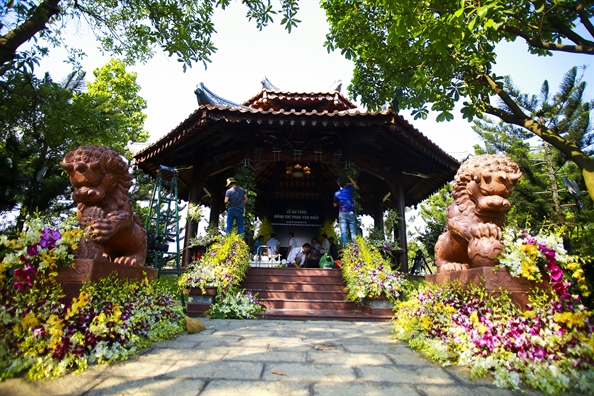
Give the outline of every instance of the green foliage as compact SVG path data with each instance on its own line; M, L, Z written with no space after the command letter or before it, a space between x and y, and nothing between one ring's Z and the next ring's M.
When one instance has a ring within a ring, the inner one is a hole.
M153 56L156 46L182 64L184 71L198 61L205 65L216 50L212 37L216 31L212 18L216 8L224 9L230 5L229 0L216 1L170 0L126 0L122 1L102 0L86 0L72 1L46 0L42 1L13 1L6 3L0 9L0 73L11 68L33 68L48 51L45 45L64 46L63 30L68 24L85 22L89 24L103 51L123 57L128 64L137 61L145 62ZM273 22L272 16L278 13L282 16L281 24L290 32L300 21L295 17L299 7L297 0L282 0L280 10L275 10L269 1L254 0L242 2L247 8L246 17L250 20L254 19L259 30ZM75 59L82 54L80 50L71 49L71 58ZM25 50L18 47L31 39L33 45Z
M453 202L452 191L452 184L448 183L439 190L420 205L420 215L425 223L424 229L418 230L418 240L424 245L426 252L430 257L434 256L435 245L439 236L443 233L447 218L447 207Z
M521 227L541 228L551 224L561 224L568 220L572 222L590 222L593 215L591 198L585 195L581 200L585 207L579 214L575 206L568 206L576 201L567 191L560 191L565 188L561 182L562 176L575 180L582 191L587 190L578 168L561 152L553 147L543 147L539 149L530 146L531 134L525 130L502 122L496 123L491 119L486 117L481 120L475 120L473 128L484 140L485 148L475 147L477 153L500 153L508 156L518 164L523 174L510 198L511 209L507 216L509 222L517 224ZM594 137L590 121L590 111L593 102L584 100L586 84L578 68L574 67L566 73L557 93L551 95L548 82L544 82L538 95L525 94L515 87L510 78L506 79L506 85L510 87L510 93L525 110L535 117L542 118L545 125L559 135L564 136L586 154L590 156L593 152ZM559 200L555 203L552 193L553 188L559 189ZM555 180L554 185L551 179L552 175Z
M256 314L265 312L266 308L257 299L257 294L253 295L251 291L247 291L243 289L232 291L230 291L222 295L218 295L215 302L211 307L207 314L212 318L217 319L257 319Z
M339 49L344 56L356 64L349 92L371 109L377 109L387 104L411 110L415 118L426 118L430 110L437 112L437 121L452 120L455 103L463 101L462 116L470 121L486 112L500 118L505 122L519 126L551 143L577 164L583 172L590 195L594 198L594 161L587 153L577 149L571 137L560 134L536 115L526 112L521 98L517 97L504 79L491 71L496 58L495 44L520 38L525 40L531 53L538 55L550 55L552 51L592 54L594 30L590 21L594 13L594 2L559 2L555 0L524 0L518 1L490 0L479 2L448 0L370 2L362 0L322 0L331 27L326 44L329 51ZM576 28L580 22L587 27L584 38ZM489 97L497 95L502 104L495 105Z
M59 163L68 151L82 144L98 144L108 146L123 154L129 141L145 141L149 135L143 130L145 102L138 94L141 88L136 84L136 75L125 71L124 63L113 60L95 71L96 81L85 85L83 72L74 72L63 82L55 82L47 73L42 79L30 74L8 73L0 87L0 161L4 162L0 169L0 179L6 183L6 188L0 192L0 211L11 211L20 204L21 208L20 222L37 208L41 211L55 213L55 217L65 210L64 200L71 189L69 180L64 175Z

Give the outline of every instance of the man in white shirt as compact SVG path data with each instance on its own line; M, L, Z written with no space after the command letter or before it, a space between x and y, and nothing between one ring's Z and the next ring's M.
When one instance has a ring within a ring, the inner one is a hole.
M276 234L274 233L272 233L269 240L266 243L267 246L269 246L272 252L272 254L277 254L279 253L280 245L280 241L275 238Z
M306 257L312 247L309 243L305 243L300 249L296 248L291 249L291 251L288 256L287 261L287 266L292 266L296 268L302 267L305 263Z
M321 246L319 250L319 253L322 254L328 253L330 248L330 244L327 238L327 234L323 233L321 236L321 242L322 240Z

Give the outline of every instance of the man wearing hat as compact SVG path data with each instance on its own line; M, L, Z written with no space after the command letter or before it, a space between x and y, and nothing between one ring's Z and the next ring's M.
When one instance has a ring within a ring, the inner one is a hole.
M247 192L242 188L237 186L237 181L233 178L228 178L226 185L228 189L225 194L225 199L224 201L227 206L227 216L226 233L230 234L233 227L233 222L236 222L239 234L244 234L244 222L243 218L244 208L244 204L248 201Z

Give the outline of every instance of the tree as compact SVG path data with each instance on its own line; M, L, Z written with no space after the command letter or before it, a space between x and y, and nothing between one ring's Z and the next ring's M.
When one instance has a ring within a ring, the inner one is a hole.
M326 43L328 50L340 49L345 56L355 62L354 76L349 89L351 94L373 109L389 103L413 110L415 117L427 118L430 103L431 109L438 112L437 121L452 120L454 104L465 97L462 115L469 120L484 113L493 115L508 123L521 127L540 137L556 148L580 168L590 195L594 198L594 161L567 137L546 126L537 115L526 111L514 98L504 80L491 71L496 57L495 45L502 41L524 40L534 55L551 55L553 51L594 54L594 27L590 21L594 13L594 3L589 1L531 0L490 0L480 1L436 0L397 0L386 2L355 0L321 0L331 26ZM499 106L491 102L490 95L497 95L505 105ZM584 29L576 28L580 22Z
M561 202L564 198L568 205L574 201L570 194L558 194L563 187L560 178L555 175L562 175L574 180L580 179L574 168L567 163L567 157L554 148L549 148L547 143L534 153L528 140L534 136L524 129L501 121L497 123L488 118L476 120L473 128L485 141L485 149L475 147L477 154L488 153L498 153L510 156L520 167L524 175L515 187L510 200L512 208L508 214L508 220L525 227L539 228L552 224L563 225L568 220L575 220L574 211L562 210ZM589 115L593 102L584 100L586 85L582 74L578 73L578 68L574 67L566 73L560 85L559 92L553 95L550 93L548 81L543 82L539 95L529 95L522 93L514 85L510 78L505 78L505 85L509 87L510 96L527 111L539 118L545 126L573 143L588 156L594 155L594 136Z
M420 205L420 215L426 225L422 230L417 230L418 234L418 239L424 246L428 255L433 259L435 252L435 245L439 237L444 231L447 219L447 207L453 202L452 191L452 184L448 183L422 203Z
M145 142L149 135L143 130L145 102L139 95L140 87L136 82L136 74L126 72L124 63L113 59L102 67L94 71L95 82L85 84L83 72L74 72L63 82L55 82L48 73L41 79L30 73L9 72L0 88L0 161L7 165L0 167L0 180L6 183L6 188L0 191L0 211L11 211L20 204L19 224L37 209L47 211L54 205L59 204L69 188L69 181L62 173L59 163L67 152L77 146L85 144L97 144L110 146L124 155L129 141Z
M119 1L105 0L7 0L0 9L0 75L8 70L24 66L33 67L48 50L44 45L44 41L52 45L64 45L60 34L70 21L85 22L90 26L104 51L123 57L128 62L148 60L153 54L155 47L159 47L170 56L175 56L184 68L201 61L206 64L216 49L211 39L215 29L211 19L217 6L224 9L230 4L230 0L125 0ZM247 6L247 18L255 21L260 30L272 20L272 16L277 13L272 7L269 0L247 0L241 2ZM295 18L298 8L297 0L282 0L280 12L283 18L281 22L289 32L300 21ZM21 46L31 40L33 45L24 51Z

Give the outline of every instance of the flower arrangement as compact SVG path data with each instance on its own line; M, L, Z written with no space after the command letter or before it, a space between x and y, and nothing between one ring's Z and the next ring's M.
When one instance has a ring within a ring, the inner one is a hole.
M203 210L201 206L195 203L190 202L188 205L186 220L190 222L198 223L202 220L203 214Z
M200 246L201 247L207 247L213 244L216 240L222 236L221 232L219 230L216 226L209 226L206 230L205 234L190 239L187 248L191 248Z
M263 219L262 217L257 233L256 231L255 237L262 235L265 242L269 240L270 239L270 235L274 232L273 227L269 220L265 217Z
M210 246L200 260L190 263L188 270L182 277L179 282L185 293L189 293L189 288L200 288L204 294L207 287L216 287L219 293L228 290L233 286L237 286L244 278L249 266L250 253L249 248L240 235L233 233L227 236L220 237Z
M65 224L57 228L50 228L45 226L45 222L40 218L34 218L24 225L24 231L20 232L13 240L6 235L0 236L0 246L6 248L0 254L2 260L0 264L0 288L6 286L7 275L12 273L14 280L14 286L22 291L32 286L36 279L52 282L57 275L58 267L66 267L73 263L74 253L78 246L78 242L82 235L82 231L74 226Z
M63 374L70 370L82 371L91 363L105 363L123 359L156 341L167 339L184 329L183 316L177 312L171 295L162 291L158 283L149 283L147 278L140 280L120 280L114 275L95 283L85 283L78 297L74 298L71 304L64 304L62 289L59 284L49 284L42 288L32 287L23 290L11 287L4 288L0 293L0 380L12 377L25 370L27 379L52 378Z
M336 221L332 221L326 220L323 224L319 232L319 235L326 234L328 238L332 237L335 241L339 241L340 239L337 233L337 229L338 225Z
M400 294L404 280L403 275L391 269L390 262L379 253L378 249L365 240L361 237L357 237L354 242L347 245L346 249L344 249L341 262L342 266L342 273L346 283L347 299L353 301L358 302L367 297L377 297L383 294L390 300L395 301Z
M588 394L594 393L594 322L590 312L580 305L569 308L558 299L551 300L549 295L536 291L530 297L530 308L522 314L512 302L507 294L492 298L483 287L472 287L463 291L457 283L441 286L426 284L411 295L409 300L396 304L393 331L396 338L408 342L411 347L424 353L432 359L445 365L456 364L469 366L471 379L493 373L496 386L518 389L522 382L550 394L565 391L578 390Z
M586 298L590 293L580 262L580 257L568 255L563 246L563 241L560 232L547 234L543 230L533 237L529 231L519 231L512 227L507 227L502 238L506 249L500 257L500 267L507 268L511 275L515 277L520 277L539 282L543 280L543 274L550 279L550 284L562 301L569 304L579 303L579 297L571 295L572 285L574 290ZM568 276L565 276L564 269ZM574 280L572 284L569 280Z
M256 319L255 314L266 312L266 308L256 299L257 295L253 295L252 292L241 289L236 291L229 292L222 295L217 296L216 302L212 306L208 313L211 318L220 319Z
M156 341L168 338L184 329L181 315L176 310L171 294L163 290L160 283L149 283L147 279L122 281L114 275L95 283L85 283L78 297L70 301L66 301L61 285L55 282L58 269L73 264L73 253L82 234L80 230L71 226L61 225L56 228L46 227L43 220L35 218L25 224L24 230L13 239L5 235L0 236L1 255L0 274L0 381L24 372L28 379L52 378L71 370L82 371L90 364L121 360ZM12 272L12 282L6 281Z
M383 230L374 228L370 230L368 240L371 245L377 248L380 253L386 257L393 258L395 253L401 249L397 241L391 240L385 237Z

